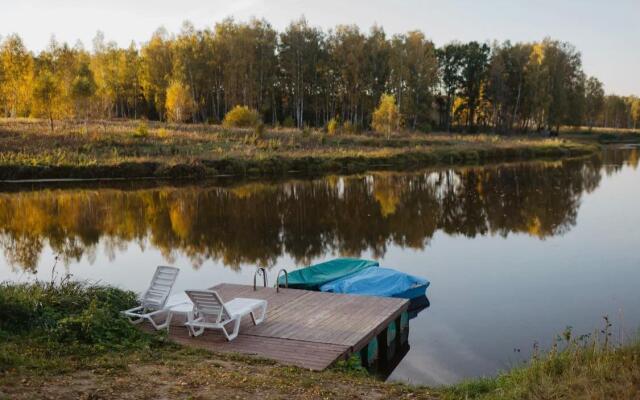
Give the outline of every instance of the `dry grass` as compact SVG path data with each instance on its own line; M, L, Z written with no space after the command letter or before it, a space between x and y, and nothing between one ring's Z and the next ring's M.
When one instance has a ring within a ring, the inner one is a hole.
M358 372L335 369L322 372L314 372L292 367L280 366L272 362L241 356L213 354L202 351L190 350L167 345L150 352L136 351L126 354L111 354L97 358L81 368L74 368L72 359L67 360L69 365L65 370L11 371L0 373L0 399L166 399L208 399L219 398L244 399L434 399L436 391L425 388L398 384L388 384Z
M582 133L605 134L607 133L612 134L623 135L636 134L640 134L640 127L636 129L618 128L592 127L584 126L579 127L563 127L561 131L564 133Z
M173 164L222 159L261 160L277 157L295 159L307 157L332 158L358 157L385 158L408 152L433 152L445 149L450 152L465 150L485 151L492 149L570 148L573 144L560 140L525 137L504 137L492 135L476 135L420 134L404 133L387 140L383 137L372 133L330 136L321 131L310 130L300 131L292 129L272 129L261 135L257 134L251 129L228 129L218 126L197 124L167 124L156 122L126 121L95 121L86 125L72 121L59 123L52 134L48 129L46 121L27 119L0 119L0 165L55 166L65 165L76 166L115 165L126 162L142 162L149 161Z
M475 399L482 400L505 399L634 399L640 398L640 342L636 339L627 344L612 344L611 324L606 316L604 329L590 334L573 337L570 328L557 338L555 344L548 352L541 354L536 353L525 366L515 368L502 374L495 378L475 379L442 390L443 397L447 399Z

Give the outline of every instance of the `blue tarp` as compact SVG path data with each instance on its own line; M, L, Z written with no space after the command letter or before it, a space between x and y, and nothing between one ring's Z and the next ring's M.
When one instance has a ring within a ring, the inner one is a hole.
M313 290L318 290L320 286L325 284L359 272L363 270L378 266L379 264L374 261L346 258L341 258L306 267L293 271L288 274L288 283L290 288ZM277 283L281 286L285 284L285 277L281 275Z
M357 273L328 283L321 286L320 290L324 292L328 292L386 297L395 297L412 299L417 297L424 296L429 283L426 279L406 274L392 269L384 268L367 268Z

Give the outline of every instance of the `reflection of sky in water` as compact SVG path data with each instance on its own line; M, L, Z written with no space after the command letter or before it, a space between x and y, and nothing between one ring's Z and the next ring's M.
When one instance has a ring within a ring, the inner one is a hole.
M601 326L601 316L608 313L618 330L621 326L627 336L633 334L640 325L639 305L640 257L637 246L640 241L640 213L637 208L640 197L640 177L635 154L628 158L634 167L613 168L619 159L603 159L596 169L604 168L594 190L588 193L581 186L576 198L562 205L574 205L575 210L564 210L566 218L576 218L555 234L537 235L539 226L528 230L516 229L505 236L503 230L489 230L490 234L468 234L467 228L452 229L458 218L451 221L446 229L438 228L423 249L407 247L380 223L381 215L369 215L371 227L385 232L382 264L428 278L432 283L428 292L432 306L411 321L410 340L411 350L390 378L430 384L451 383L467 377L492 374L520 362L527 357L534 342L538 341L544 347L569 324L577 334L592 332ZM70 261L68 267L58 266L59 271L66 269L78 278L102 281L135 290L144 290L156 265L167 263L166 255L147 238L142 249L138 243L126 243L108 256L103 237L92 256L83 255L80 262ZM183 267L175 290L209 286L219 282L251 283L255 264L242 262L238 269L226 268L221 261L204 257L198 269L190 268L193 260L182 251L174 251L172 264ZM435 183L448 178L455 189L463 183L457 174L429 174L425 180L437 189L432 197L439 199L447 198L447 191ZM556 215L563 215L553 202L546 204L543 196L536 199L537 214L553 219L549 224L558 228ZM5 257L0 257L0 280L27 280L32 275L7 265ZM48 279L53 258L51 248L44 246L38 262L38 278ZM475 202L477 193L460 193L449 199L451 211ZM273 266L290 268L296 264L284 247L275 257ZM352 195L345 177L334 181L340 201ZM402 202L385 203L386 197L379 200L389 214L397 217L404 212ZM521 181L521 187L497 187L492 195L500 199L500 190L526 190L527 182ZM328 246L314 262L335 257ZM509 199L512 209L526 203L526 198ZM243 241L243 235L232 236L225 245L243 247L232 240ZM372 258L380 249L367 249L359 255ZM497 215L489 216L490 222L508 227ZM585 176L593 175L594 170L575 168ZM370 184L364 193L376 197ZM277 268L270 269L270 280L274 279ZM338 228L338 238L349 236ZM504 218L518 219L517 213ZM532 197L539 188L530 188ZM244 239L250 239L254 233L249 232ZM496 211L487 207L483 213ZM567 182L551 180L551 184ZM371 214L363 202L364 211ZM411 223L411 218L399 222Z

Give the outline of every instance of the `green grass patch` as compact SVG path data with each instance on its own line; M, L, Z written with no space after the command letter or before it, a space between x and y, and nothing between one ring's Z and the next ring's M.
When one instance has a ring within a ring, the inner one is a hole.
M111 287L64 280L60 282L41 282L17 284L7 283L0 284L0 337L3 339L0 344L0 372L18 368L39 369L50 370L75 368L111 354L127 351L148 349L159 342L159 338L141 332L119 315L120 311L130 308L136 303L136 296L131 292Z

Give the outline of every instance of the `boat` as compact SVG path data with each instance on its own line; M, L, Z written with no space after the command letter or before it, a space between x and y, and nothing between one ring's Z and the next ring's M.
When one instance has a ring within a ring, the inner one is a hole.
M374 268L366 268L356 273L326 283L320 286L320 291L327 292L371 296L404 298L412 300L426 297L426 289L430 284L428 280L388 268L376 267Z
M288 273L288 286L289 288L319 291L321 286L358 273L366 269L378 269L379 263L374 261L350 258L340 258L299 269ZM286 280L285 276L280 276L278 280L278 285L282 287L286 285Z

